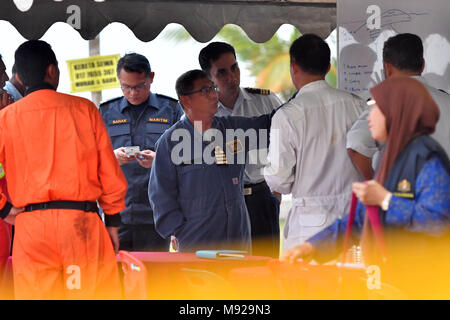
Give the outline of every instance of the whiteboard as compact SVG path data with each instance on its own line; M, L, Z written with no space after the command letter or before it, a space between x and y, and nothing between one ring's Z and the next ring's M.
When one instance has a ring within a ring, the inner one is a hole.
M422 74L431 86L450 92L450 0L337 0L338 55L338 87L366 99L371 96L369 90L384 78L382 59L382 51L384 43L390 37L400 33L412 33L418 35L422 40L424 47L425 70Z

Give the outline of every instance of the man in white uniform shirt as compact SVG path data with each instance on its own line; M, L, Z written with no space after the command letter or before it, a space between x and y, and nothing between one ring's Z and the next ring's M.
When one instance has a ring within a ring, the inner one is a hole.
M278 97L266 89L240 88L240 72L234 48L229 44L221 42L213 42L201 50L199 54L199 62L201 67L218 87L218 95L219 99L217 116L235 116L252 117L270 114L282 104ZM246 204L251 223L252 251L254 255L263 255L278 258L279 254L279 210L281 195L273 195L265 182L263 173L264 163L260 159L266 160L267 149L263 150L253 150L249 152L244 175L244 192Z
M443 147L450 158L450 95L427 84L425 78L421 76L425 66L425 62L423 56L423 45L419 36L413 34L405 33L390 37L385 43L383 49L383 60L384 70L386 78L395 77L411 77L422 83L426 88L438 106L440 111L440 116L434 132L431 136ZM350 156L354 164L358 169L366 180L372 179L374 172L373 168L377 168L381 159L382 145L378 144L372 137L369 130L367 118L368 112L365 112L349 131L347 137L347 148Z
M268 159L269 163L264 172L266 180L272 191L288 194L292 193L292 207L287 218L283 234L283 251L302 243L307 239L331 224L335 219L344 216L349 210L352 183L361 179L351 162L345 148L347 132L365 109L366 105L363 100L349 93L330 87L324 79L330 67L330 48L318 35L306 34L294 41L290 49L290 70L293 83L299 91L296 96L277 111L272 120Z

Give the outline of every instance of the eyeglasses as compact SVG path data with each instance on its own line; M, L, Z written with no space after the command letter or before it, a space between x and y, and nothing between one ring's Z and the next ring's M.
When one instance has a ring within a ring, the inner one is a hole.
M147 81L145 82L135 86L122 85L120 86L123 91L126 92L131 92L133 90L137 92L138 92L142 91L147 85L148 83Z
M219 88L215 85L210 85L212 86L203 86L201 89L194 91L182 94L185 95L191 95L196 93L200 93L202 96L206 96L210 94L212 91L217 92L217 88Z

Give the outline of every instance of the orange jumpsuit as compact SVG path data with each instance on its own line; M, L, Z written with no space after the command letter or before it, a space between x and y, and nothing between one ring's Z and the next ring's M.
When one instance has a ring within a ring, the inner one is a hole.
M117 214L125 208L124 199L127 187L126 181L114 155L110 140L99 112L93 103L86 99L59 93L49 89L42 89L30 93L22 99L0 111L0 161L3 165L8 179L8 191L14 207L23 207L29 204L58 200L79 201L97 201L107 215ZM115 255L111 241L104 225L97 213L68 209L50 209L19 213L15 221L15 235L13 251L13 266L15 299L97 299L120 298L120 282ZM0 208L4 207L7 200L5 194L0 193Z
M4 271L5 266L10 253L11 244L12 230L11 225L7 223L0 219L0 287L2 282L2 278ZM0 190L5 194L7 193L6 180L3 176L0 180Z

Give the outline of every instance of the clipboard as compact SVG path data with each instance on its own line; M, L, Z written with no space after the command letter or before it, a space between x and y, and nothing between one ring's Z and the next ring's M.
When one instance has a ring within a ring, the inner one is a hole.
M243 260L245 259L245 255L248 254L248 251L230 250L200 250L196 251L196 257L201 258L207 259L226 260Z

